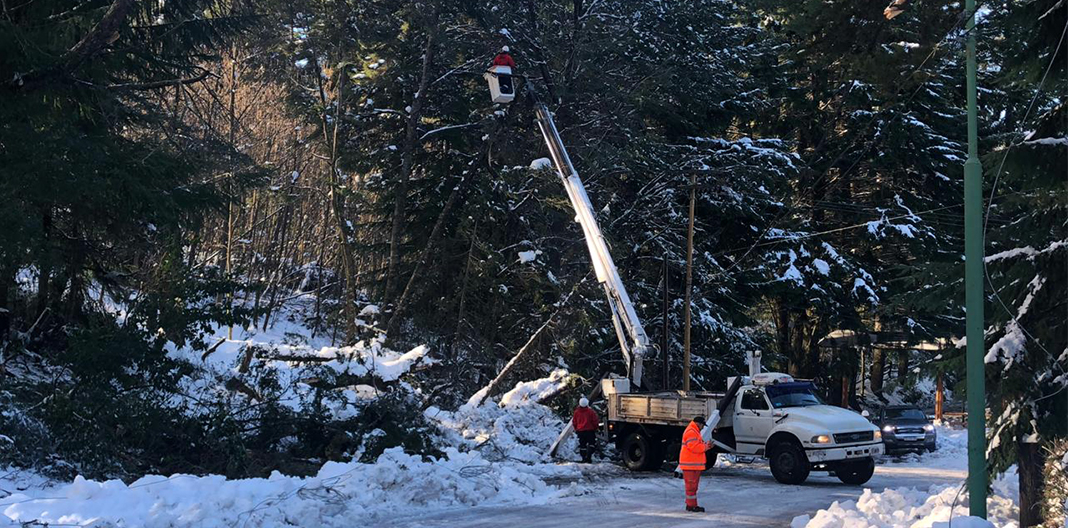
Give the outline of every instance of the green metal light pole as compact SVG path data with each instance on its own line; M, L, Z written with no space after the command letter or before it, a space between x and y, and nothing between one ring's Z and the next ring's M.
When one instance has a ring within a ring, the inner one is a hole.
M987 518L986 507L987 488L985 424L984 321L984 280L983 269L984 249L982 223L982 168L978 156L976 65L975 0L966 0L966 11L968 18L968 29L966 58L967 82L967 109L968 157L964 166L965 236L966 335L967 341L966 358L968 425L968 486L970 515L983 518Z

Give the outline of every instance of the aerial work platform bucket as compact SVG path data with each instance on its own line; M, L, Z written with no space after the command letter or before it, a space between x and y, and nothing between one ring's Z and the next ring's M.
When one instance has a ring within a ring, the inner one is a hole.
M515 86L511 68L508 66L497 65L492 67L483 75L489 85L491 96L491 100L496 103L507 103L513 101L515 97Z

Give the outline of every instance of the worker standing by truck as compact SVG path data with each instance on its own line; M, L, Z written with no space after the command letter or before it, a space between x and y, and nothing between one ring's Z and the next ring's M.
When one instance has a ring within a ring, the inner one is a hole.
M688 425L684 432L679 458L679 468L682 470L685 484L685 495L686 511L693 512L704 512L705 510L697 504L697 496L701 472L705 470L707 445L702 438L701 430L705 423L705 418L697 415Z
M592 462L592 453L595 447L596 437L596 433L599 423L599 417L596 412L589 407L589 400L585 397L581 397L578 404L573 413L572 423L573 427L577 434L579 441L579 448L582 458L582 462L587 463Z

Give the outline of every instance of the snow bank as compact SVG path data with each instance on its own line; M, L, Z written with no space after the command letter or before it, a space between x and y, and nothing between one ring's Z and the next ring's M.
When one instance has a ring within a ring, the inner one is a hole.
M552 169L552 161L548 158L543 157L535 159L530 163L529 168L535 170Z
M275 472L269 478L228 480L220 476L195 477L190 475L146 476L128 485L118 480L97 482L78 477L73 483L53 489L42 497L17 492L0 500L0 511L11 521L125 527L158 527L189 526L210 527L278 526L339 527L363 526L396 510L422 507L435 508L504 504L519 501L529 504L544 503L560 496L561 491L544 483L543 476L575 477L578 470L568 466L543 466L529 472L524 466L490 462L477 452L463 453L450 448L443 459L422 459L395 448L386 451L374 464L326 463L316 476L306 478L288 477Z
M478 450L491 460L511 461L527 464L547 464L553 462L546 454L566 424L547 407L527 401L523 406L514 404L503 408L490 401L476 408L466 406L455 412L441 410L435 407L428 408L425 412L426 417L437 423L444 436L441 443L457 446L463 449ZM565 459L575 460L577 456L577 440L572 436L561 447L559 456Z
M1018 477L1014 467L993 482L992 492L988 499L988 520L968 516L968 495L963 482L959 485L934 485L925 490L914 488L895 488L876 493L867 488L856 501L834 502L829 508L818 511L814 516L805 515L794 518L790 528L951 528L1016 528L1018 516ZM956 459L963 457L959 452L955 452Z
M518 397L519 393L534 394L568 373L561 371L541 380L519 384L510 393L517 400L504 409L493 401L479 407L450 412L431 407L424 414L440 426L444 457L436 458L405 454L399 447L386 450L373 464L327 462L314 477L288 477L276 472L267 478L229 480L217 475L200 477L191 475L147 476L127 485L119 480L97 482L78 477L71 483L57 485L19 473L0 474L0 523L36 521L41 523L125 527L173 527L177 526L220 527L289 526L326 527L371 526L387 519L393 512L418 508L433 509L512 504L542 504L576 494L577 485L557 486L548 482L573 482L583 476L577 464L555 464L545 453L565 424L549 408ZM575 459L578 445L573 437L561 449L562 457Z
M438 426L433 443L444 454L440 459L406 454L399 448L387 449L374 463L328 462L312 477L289 477L276 472L267 478L228 480L219 475L149 475L129 484L116 480L100 482L78 477L72 482L58 483L27 472L0 471L0 525L33 521L41 524L120 527L373 526L400 509L465 507L521 503L538 504L575 494L578 485L561 486L560 482L573 482L583 475L576 464L558 464L545 455L566 422L537 402L572 381L570 373L560 368L542 379L519 383L496 401L450 413L431 407L424 414ZM195 415L213 402L247 397L224 388L231 378L253 381L258 373L269 374L281 386L279 403L298 410L315 393L307 378L325 373L397 382L399 389L418 392L401 379L414 369L432 362L425 346L402 352L387 349L379 337L345 347L332 347L324 336L316 337L292 319L280 317L270 329L234 328L234 339L227 339L227 328L216 328L208 352L170 346L167 355L194 366L194 372L182 380L184 394L169 402ZM327 412L336 417L352 416L364 401L378 396L375 387L356 384L337 390L341 398L323 399ZM561 457L577 460L577 442L573 437L560 448ZM372 316L379 310L369 305L359 313Z

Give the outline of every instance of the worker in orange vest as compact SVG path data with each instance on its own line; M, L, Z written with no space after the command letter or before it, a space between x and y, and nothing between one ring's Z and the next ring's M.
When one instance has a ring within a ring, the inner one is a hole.
M688 425L684 432L679 458L679 468L682 470L685 484L685 495L686 511L693 512L704 512L705 509L697 505L697 496L701 472L706 469L706 453L708 446L702 439L701 430L705 423L705 418L697 415Z

